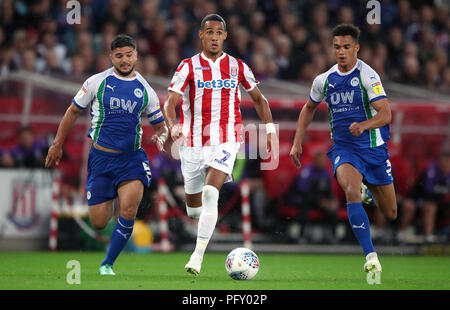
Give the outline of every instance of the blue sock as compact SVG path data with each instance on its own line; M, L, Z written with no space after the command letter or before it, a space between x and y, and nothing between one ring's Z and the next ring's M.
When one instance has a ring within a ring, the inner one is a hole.
M362 205L362 201L357 203L347 203L347 210L348 218L354 234L359 242L366 256L370 253L375 251L372 242L370 232L370 225L368 217Z
M134 224L134 220L127 220L119 216L118 221L111 236L110 244L107 251L106 257L101 264L102 265L108 264L113 265L116 259L125 246L127 242L130 238L132 233Z

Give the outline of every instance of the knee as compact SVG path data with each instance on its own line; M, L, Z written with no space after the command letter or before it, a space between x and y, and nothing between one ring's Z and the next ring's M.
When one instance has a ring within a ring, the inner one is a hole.
M397 219L397 210L396 206L393 208L391 208L384 214L387 219L393 221L393 220Z
M187 215L192 219L198 220L200 217L202 211L202 207L190 207L186 205Z
M347 202L356 202L361 201L361 186L356 186L351 184L347 184L349 185L346 185L342 188L345 194Z
M391 216L389 219L392 220L396 220L398 216L397 210L396 207L393 211L392 209Z
M203 206L205 206L205 202L212 201L212 202L216 201L216 202L218 201L219 193L218 189L213 186L209 185L205 185L203 188L202 194L202 198Z
M120 216L125 219L128 220L132 220L135 218L137 211L137 207L133 205L121 205L120 210Z
M90 219L92 224L95 229L100 230L104 229L107 225L109 221L109 219L106 219L92 218Z

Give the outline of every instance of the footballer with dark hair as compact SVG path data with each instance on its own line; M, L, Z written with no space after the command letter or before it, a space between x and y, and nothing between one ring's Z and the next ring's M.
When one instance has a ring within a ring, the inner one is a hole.
M325 100L328 107L331 138L334 142L327 154L331 161L335 177L345 193L348 218L353 231L361 246L366 258L364 268L365 272L381 272L381 265L372 243L368 218L362 203L368 203L373 199L387 219L394 220L397 216L397 205L392 173L387 144L389 138L389 124L391 120L391 112L388 100L379 76L371 67L356 57L360 48L359 41L360 30L355 26L350 24L340 24L332 30L332 46L337 63L326 72L319 75L314 79L309 98L300 113L295 136L290 154L292 161L297 167L301 166L299 158L302 153L302 146L308 126L311 122L318 104Z
M187 272L196 275L200 273L205 251L216 226L218 215L218 205L219 191L224 183L232 181L232 172L237 153L243 141L242 118L240 110L241 95L239 86L241 85L253 100L256 112L262 121L266 124L267 144L278 157L278 140L269 105L257 86L258 82L247 64L223 51L223 44L227 36L225 19L216 14L209 14L202 20L198 34L202 44L202 51L190 58L182 60L170 82L168 98L164 104L163 112L173 141L183 141L180 150L181 167L185 182L186 211L189 217L198 220L197 240L195 248L185 268ZM180 121L177 124L175 108L181 98Z
M48 152L45 165L47 167L58 164L62 155L62 145L80 113L90 105L91 126L87 136L93 141L89 156L86 189L90 220L96 229L104 229L113 216L117 220L106 255L99 268L100 275L114 275L113 264L131 236L138 207L143 195L144 187L150 187L151 175L147 154L141 146L143 130L141 125L142 113L146 115L156 134L152 137L159 151L163 150L164 143L169 136L160 107L158 96L143 77L135 69L137 54L135 40L128 35L118 35L111 43L110 58L113 66L105 71L94 75L87 79L73 99L58 128L56 136Z

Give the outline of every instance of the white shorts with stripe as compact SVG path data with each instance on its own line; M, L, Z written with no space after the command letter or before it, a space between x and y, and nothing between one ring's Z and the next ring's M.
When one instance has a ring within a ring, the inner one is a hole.
M189 147L185 146L180 146L179 151L181 162L181 168L184 179L184 186L186 194L194 194L202 192L208 168L211 167L221 171L227 174L226 182L232 181L232 173L237 154L242 143L236 142L227 142L218 145L208 146Z

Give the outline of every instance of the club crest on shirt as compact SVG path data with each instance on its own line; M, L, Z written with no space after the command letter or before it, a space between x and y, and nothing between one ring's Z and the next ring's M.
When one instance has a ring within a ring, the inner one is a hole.
M134 95L138 98L142 98L143 94L142 90L138 88L137 87L134 91Z
M358 77L353 77L355 78L352 78L350 82L351 86L355 87L359 85L359 81Z
M238 68L236 67L231 67L230 71L230 75L233 77L237 76L238 72Z

